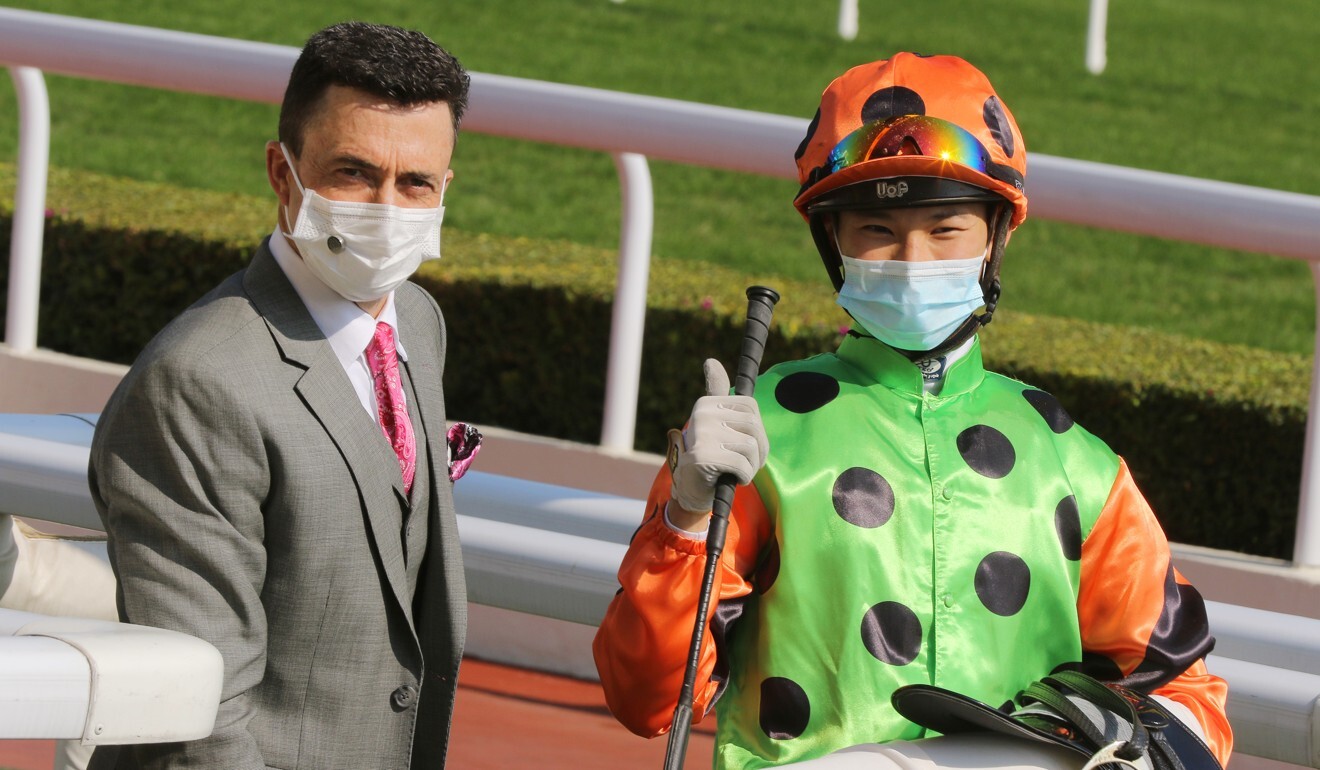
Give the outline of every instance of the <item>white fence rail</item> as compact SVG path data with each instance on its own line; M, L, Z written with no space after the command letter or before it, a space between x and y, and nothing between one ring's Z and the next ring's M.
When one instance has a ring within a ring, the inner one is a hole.
M623 450L632 448L650 246L651 197L646 157L793 179L792 153L807 128L804 119L475 72L465 130L602 151L614 155L620 174L625 208L611 338L602 445ZM48 117L29 114L46 108L39 71L92 79L277 104L298 51L290 47L0 8L0 64L15 68L24 131L20 139L20 190L16 205L6 342L20 351L35 345L36 281L39 271ZM1033 216L1305 260L1320 271L1320 197L1290 193L1034 154L1029 184ZM1313 372L1294 561L1301 566L1320 564L1320 382ZM18 238L20 230L37 237Z

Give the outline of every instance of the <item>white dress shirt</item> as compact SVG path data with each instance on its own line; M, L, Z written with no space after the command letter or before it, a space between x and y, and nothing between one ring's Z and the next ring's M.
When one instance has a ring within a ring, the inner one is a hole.
M387 323L393 331L395 346L399 359L406 362L408 358L398 325L393 291L387 295L385 305L378 317L374 318L356 304L342 297L318 278L283 236L277 226L269 240L269 248L276 261L307 308L315 323L326 338L349 379L363 407L379 425L379 418L372 378L364 353L374 335L377 322Z

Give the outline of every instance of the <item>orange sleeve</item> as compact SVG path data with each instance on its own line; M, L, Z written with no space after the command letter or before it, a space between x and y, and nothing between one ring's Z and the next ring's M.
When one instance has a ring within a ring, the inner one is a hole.
M645 521L635 534L618 571L621 588L610 605L593 641L593 653L608 705L615 717L631 731L648 738L668 732L684 677L705 564L706 542L681 536L666 525L664 515L672 481L668 468L661 469L648 496ZM712 678L718 660L713 630L720 601L732 605L753 590L750 579L763 544L769 540L770 526L767 510L753 485L737 488L700 655L698 674L694 689L694 722L700 722L712 704L720 684Z
M1199 721L1209 745L1222 767L1227 765L1234 738L1225 713L1227 683L1207 672L1203 658L1213 645L1203 599L1173 566L1167 540L1151 509L1123 462L1102 512L1083 544L1078 609L1083 648L1088 662L1106 667L1112 662L1121 685L1165 696L1187 707Z

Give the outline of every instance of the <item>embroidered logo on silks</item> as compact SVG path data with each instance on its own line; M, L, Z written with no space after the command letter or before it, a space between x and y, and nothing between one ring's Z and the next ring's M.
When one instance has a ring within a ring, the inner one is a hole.
M917 362L918 367L922 373L924 379L928 381L939 380L943 376L946 366L946 358L941 356L934 358L924 359Z

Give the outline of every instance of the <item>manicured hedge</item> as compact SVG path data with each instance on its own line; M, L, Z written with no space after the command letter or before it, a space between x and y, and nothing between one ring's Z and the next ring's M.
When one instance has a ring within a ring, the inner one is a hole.
M1308 358L1192 340L1153 332L1013 313L1010 286L1005 305L983 336L988 366L1054 393L1077 420L1125 456L1173 540L1276 557L1291 555L1310 371ZM438 298L449 325L450 351L445 385L451 417L589 443L599 439L615 267L613 253L569 243L500 238L449 230L444 235L444 260L426 264L416 279ZM241 267L273 222L274 204L267 200L56 172L50 184L39 337L41 347L127 364L155 330L226 275ZM660 452L664 429L681 423L701 387L700 360L713 355L731 367L738 351L747 286L760 282L781 292L765 364L806 356L833 347L845 320L824 283L806 285L657 259L651 270L636 448ZM0 244L9 242L13 168L0 165ZM0 286L7 277L8 263L0 265Z

